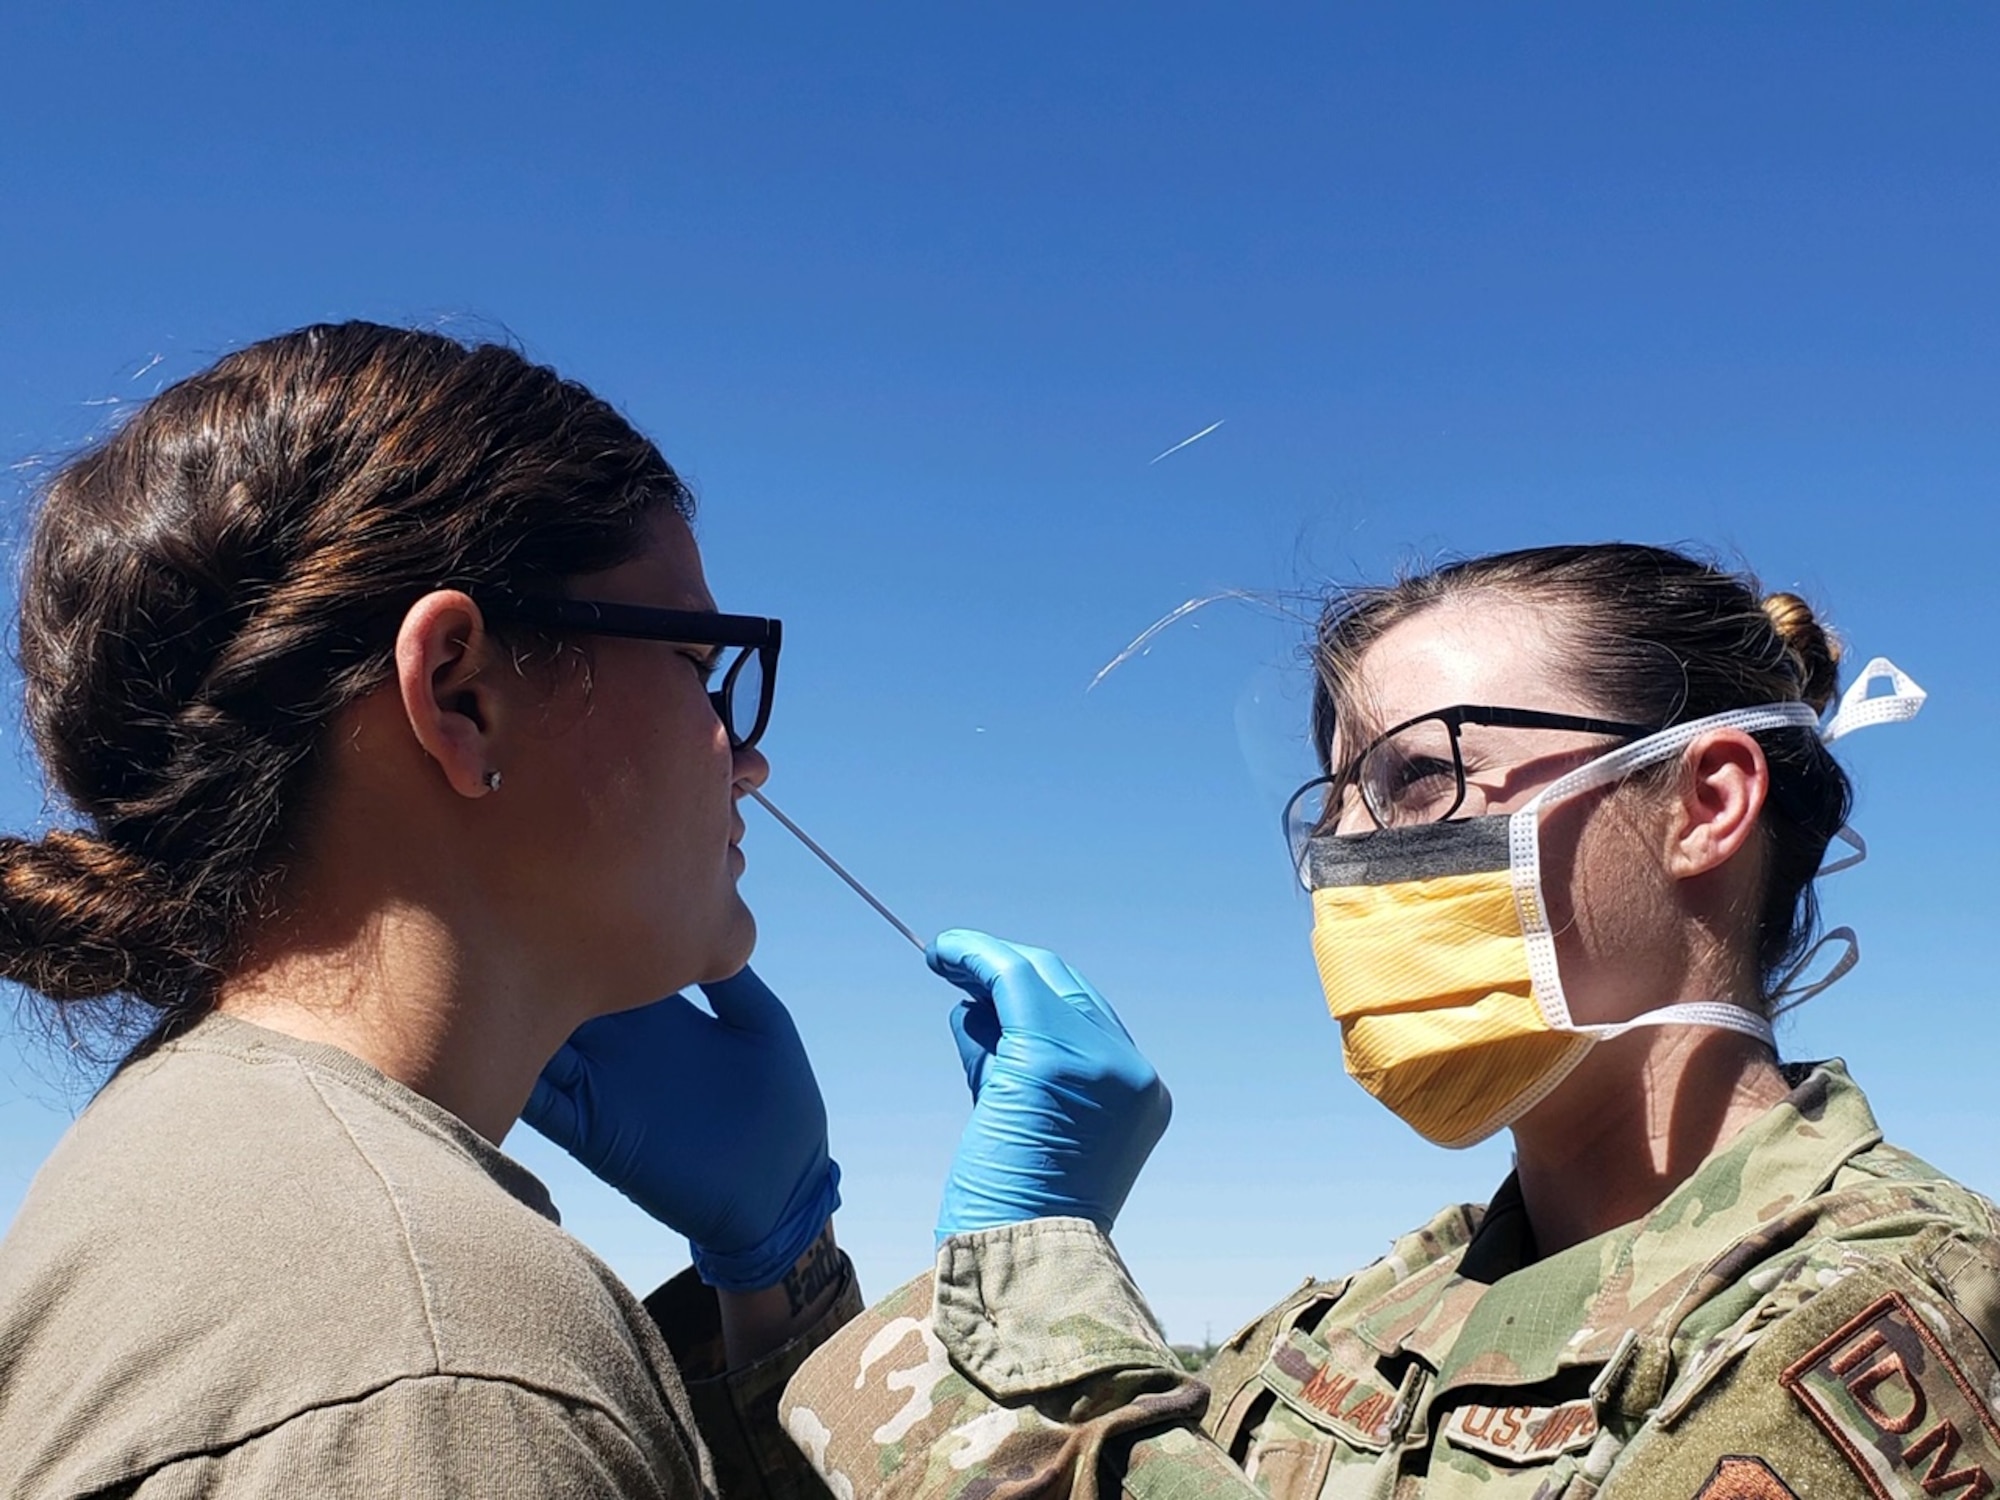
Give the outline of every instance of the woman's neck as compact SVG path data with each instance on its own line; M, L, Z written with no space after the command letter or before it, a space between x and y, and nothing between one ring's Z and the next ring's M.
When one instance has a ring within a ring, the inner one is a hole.
M383 903L343 914L335 902L320 901L294 907L317 915L273 924L221 989L219 1011L291 1036L338 1047L448 1110L496 1144L514 1123L542 1066L581 1019L551 1001L564 987L540 984L501 934L480 935L426 905Z
M1524 1203L1541 1255L1551 1254L1651 1213L1711 1156L1790 1091L1768 1047L1754 1038L1714 1028L1644 1027L1599 1044L1560 1088L1514 1127L1517 1173Z

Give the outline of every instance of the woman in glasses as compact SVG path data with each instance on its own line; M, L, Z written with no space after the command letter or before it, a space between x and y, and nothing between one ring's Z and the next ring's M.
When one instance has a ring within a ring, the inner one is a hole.
M1305 1285L1226 1344L1203 1388L1179 1369L1105 1235L1164 1117L1157 1081L1091 990L1050 955L961 934L939 939L937 965L972 992L957 1028L976 1102L945 1198L936 1273L895 1294L816 1354L786 1392L790 1428L840 1495L1104 1494L1330 1500L1348 1496L1699 1497L1987 1496L2000 1481L2000 1221L1990 1203L1883 1139L1842 1064L1781 1063L1770 1030L1815 926L1813 879L1846 818L1850 784L1827 746L1849 727L1910 714L1922 695L1883 662L1835 713L1836 647L1802 602L1670 550L1608 545L1546 548L1472 560L1336 602L1317 635L1316 741L1328 773L1302 790L1288 818L1295 867L1312 895L1313 946L1350 1075L1428 1141L1456 1147L1511 1129L1516 1167L1487 1204L1450 1207L1354 1275Z
M780 640L777 621L716 613L690 529L693 498L656 449L601 400L510 350L362 323L308 328L254 345L167 390L46 484L21 585L20 647L33 740L69 816L44 836L0 838L0 965L72 1039L110 1025L123 1061L43 1167L0 1250L0 1492L9 1495L508 1495L790 1493L811 1480L770 1422L777 1384L858 1303L828 1221L838 1197L819 1092L785 1008L745 969L756 927L738 892L741 796L769 773L761 752ZM642 1305L559 1224L543 1188L497 1148L532 1096L533 1119L693 1244L696 1271ZM594 1019L625 1012L615 1040L647 1036L646 1109L606 1128L592 1089L621 1065ZM661 997L699 982L711 1011Z

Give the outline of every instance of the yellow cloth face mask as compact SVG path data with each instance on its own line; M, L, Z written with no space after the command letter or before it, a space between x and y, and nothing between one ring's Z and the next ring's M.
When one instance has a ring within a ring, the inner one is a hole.
M1330 1011L1342 1029L1345 1068L1362 1086L1427 1139L1448 1148L1472 1145L1523 1114L1560 1081L1592 1045L1592 1037L1554 1030L1536 997L1509 865L1509 819L1498 817L1380 832L1363 838L1316 841L1312 854L1313 946Z

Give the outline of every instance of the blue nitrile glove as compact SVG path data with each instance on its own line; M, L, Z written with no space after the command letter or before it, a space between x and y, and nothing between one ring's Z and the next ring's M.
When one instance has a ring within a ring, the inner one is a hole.
M701 986L713 1016L680 995L583 1024L542 1071L522 1118L653 1217L689 1238L695 1267L704 1283L727 1290L748 1291L776 1285L817 1236L839 1203L837 1165L829 1158L825 1106L797 1029L781 1001L747 968L732 979Z
M1172 1112L1169 1093L1101 994L1050 951L1016 945L975 931L951 930L935 938L926 954L932 968L971 996L952 1015L952 1029L976 1101L947 1180L938 1225L938 1237L1046 1216L1087 1217L1107 1233Z

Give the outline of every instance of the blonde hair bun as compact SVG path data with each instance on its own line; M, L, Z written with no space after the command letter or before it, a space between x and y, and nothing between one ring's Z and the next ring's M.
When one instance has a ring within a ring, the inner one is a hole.
M1816 618L1810 605L1797 594L1780 591L1763 598L1762 608L1778 637L1799 668L1800 697L1817 711L1824 711L1838 692L1838 667L1843 653L1839 638Z

